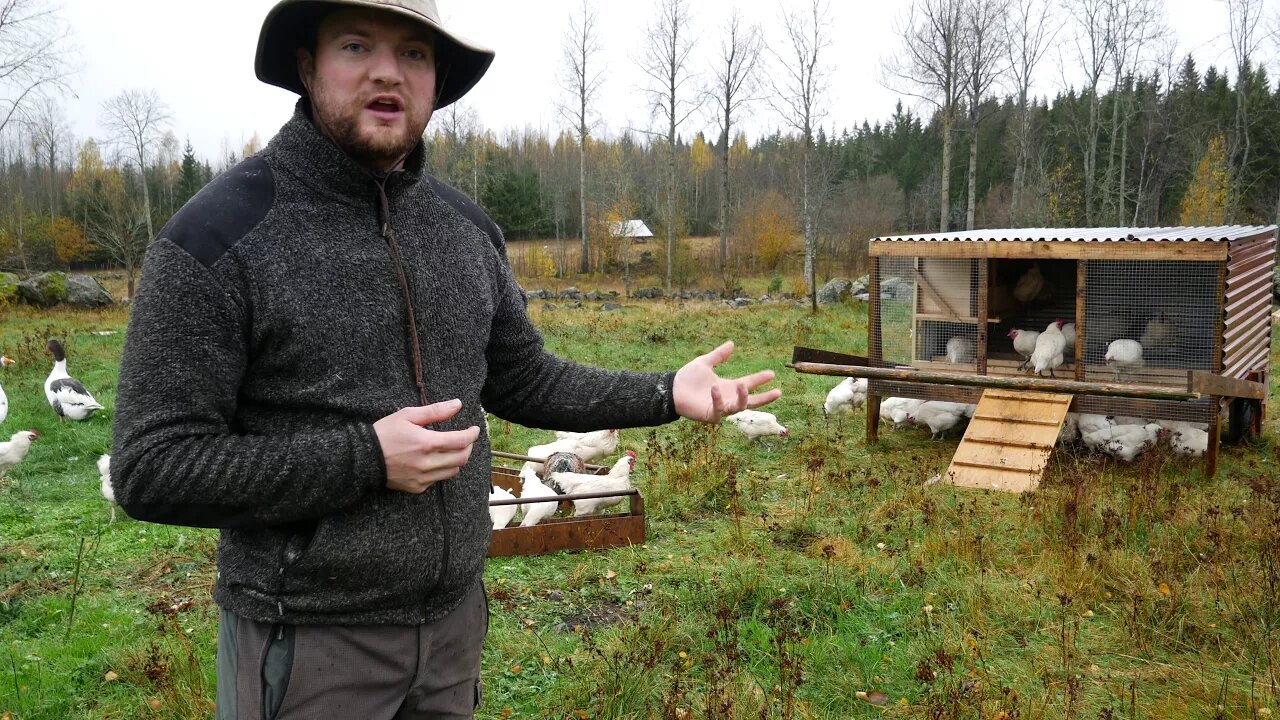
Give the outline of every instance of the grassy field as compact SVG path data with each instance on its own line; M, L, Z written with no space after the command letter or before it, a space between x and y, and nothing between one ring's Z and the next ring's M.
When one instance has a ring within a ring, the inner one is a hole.
M865 347L865 311L851 306L812 316L784 305L740 309L652 302L605 314L592 308L532 309L553 350L586 363L638 369L670 369L728 337L740 345L726 373L773 367L785 394L773 409L793 435L772 445L750 446L729 430L681 422L655 430L623 430L621 444L641 457L635 476L649 514L647 544L622 550L490 561L486 574L494 617L484 653L485 718L1266 718L1280 708L1280 474L1275 413L1254 446L1227 449L1217 480L1161 451L1127 467L1059 450L1042 489L1019 497L921 484L946 466L955 442L930 443L927 431L886 432L876 448L865 445L863 415L826 423L819 407L833 380L796 374L783 367L794 344L857 352ZM91 331L124 329L127 312L42 312L0 310L0 350L20 363L0 373L12 407L3 435L31 426L42 434L30 456L0 484L0 718L182 718L211 717L216 609L209 599L216 537L210 532L109 519L93 462L108 447L121 335L94 336ZM42 399L46 337L65 338L72 370L108 409L85 424L60 424ZM494 421L495 446L518 451L550 435Z

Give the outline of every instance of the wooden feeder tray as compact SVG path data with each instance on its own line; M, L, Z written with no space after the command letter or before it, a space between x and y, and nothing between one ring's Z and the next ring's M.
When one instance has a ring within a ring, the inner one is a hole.
M532 527L521 527L514 525L493 532L488 557L496 557L541 555L561 551L576 551L640 545L646 541L646 527L643 499L638 490L633 489L623 494L630 497L627 511L576 517L551 517ZM506 467L492 466L491 481L494 486L506 489L518 498L522 487L518 471ZM573 510L572 500L615 496L619 493L581 493L561 496L560 506ZM601 475L607 474L608 468L596 468L595 473ZM492 504L514 504L513 500L499 500Z

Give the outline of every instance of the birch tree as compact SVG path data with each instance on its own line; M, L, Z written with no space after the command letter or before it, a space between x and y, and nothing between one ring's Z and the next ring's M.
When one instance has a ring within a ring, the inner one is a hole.
M600 47L596 12L588 0L582 0L581 18L571 17L563 42L564 65L561 85L572 97L572 106L562 106L561 113L572 122L578 145L578 176L581 253L580 272L587 273L590 268L590 247L587 211L587 143L595 122L592 117L592 106L601 82L603 65L599 60Z
M1010 4L1005 15L1005 43L1009 73L1015 87L1017 104L1017 116L1013 131L1015 148L1015 157L1009 217L1015 223L1019 222L1022 201L1027 183L1027 176L1032 144L1029 101L1034 73L1050 47L1058 28L1050 0L1026 0Z
M966 0L963 9L962 29L964 66L965 70L964 89L968 107L970 140L967 181L966 230L974 230L977 190L977 166L979 147L979 129L983 102L1005 69L1004 54L999 50L1001 25L1008 8L1008 0Z
M1249 95L1254 58L1258 49L1258 24L1263 12L1263 0L1224 0L1227 7L1229 26L1228 38L1230 42L1236 73L1236 108L1230 154L1232 179L1227 207L1227 222L1235 222L1240 211L1241 197L1246 193L1243 185L1251 155L1251 147Z
M714 98L720 130L718 144L720 155L720 198L718 218L720 238L719 245L719 269L723 280L726 273L727 264L731 190L730 155L731 130L738 113L750 102L757 87L757 69L763 45L758 26L744 27L739 12L735 10L727 23L713 69L714 83L709 94Z
M64 90L71 70L69 59L72 53L68 28L58 16L54 5L44 0L0 0L0 135L13 120L20 117L43 92L48 95Z
M676 249L677 211L676 205L677 187L677 129L697 110L698 105L689 86L692 81L688 60L693 47L688 0L660 0L659 15L647 30L645 51L640 64L650 83L645 91L653 109L666 123L667 166L666 191L666 258L665 289L669 297L672 287L672 264Z
M137 164L139 178L142 188L144 223L148 242L155 238L147 177L148 159L164 139L171 117L167 107L154 90L127 90L105 101L103 124L114 140L122 145Z
M946 232L949 226L950 212L950 183L954 130L958 105L965 83L962 33L963 17L963 0L912 0L906 21L898 31L902 44L900 51L882 65L889 85L902 92L927 101L938 109L942 126L942 160L940 189L939 232Z

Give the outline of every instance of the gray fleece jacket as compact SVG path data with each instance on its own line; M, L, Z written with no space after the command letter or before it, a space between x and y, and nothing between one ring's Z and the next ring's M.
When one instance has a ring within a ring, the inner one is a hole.
M381 180L362 169L314 129L302 105L265 150L219 176L176 214L148 250L125 343L116 404L112 469L116 495L125 512L144 521L221 528L215 600L243 617L263 622L335 624L411 624L435 621L455 607L482 572L492 529L488 514L490 446L483 433L462 473L417 496L389 490L373 422L401 408L420 404L405 297L391 258L388 233L398 246L418 336L425 397L430 402L459 398L463 409L434 429L453 430L484 424L483 410L527 426L572 430L653 425L675 419L671 373L611 372L575 364L549 354L525 311L524 295L507 266L501 232L473 202L424 172L421 145L402 169Z

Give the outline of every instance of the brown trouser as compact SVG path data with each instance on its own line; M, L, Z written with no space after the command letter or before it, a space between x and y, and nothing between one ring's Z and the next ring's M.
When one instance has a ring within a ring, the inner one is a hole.
M316 718L355 718L359 720L470 720L481 700L480 669L481 649L488 626L488 608L482 584L478 582L457 609L435 623L416 626L340 626L271 624L247 620L225 609L221 611L217 658L217 720L300 720Z

